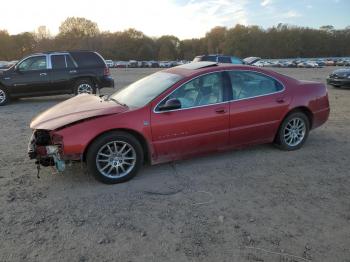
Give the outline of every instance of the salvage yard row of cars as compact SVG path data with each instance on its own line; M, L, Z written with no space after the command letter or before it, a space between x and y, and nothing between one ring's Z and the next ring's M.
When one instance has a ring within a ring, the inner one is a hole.
M245 62L247 58L242 60L239 58L233 56L217 55L201 55L194 58L192 62L205 61L216 61L213 59L217 58L216 62L222 63L243 64L247 64L256 66L261 67L284 67L297 68L295 67L304 68L315 68L327 66L350 66L350 58L337 58L299 59L262 59L258 57L249 57L248 60L253 58L255 62L251 63L252 62L247 63ZM189 63L190 61L186 60L172 61L135 61L137 60L121 61L105 60L106 65L110 68L168 68ZM10 62L6 61L0 61L0 69L7 69L19 62L15 60Z
M350 58L329 58L307 59L261 59L257 57L254 63L248 63L248 64L260 67L281 67L298 68L315 68L327 66L350 66ZM106 64L111 68L167 68L184 64L191 62L186 60L176 61L138 61L134 60L126 61L120 61L106 60ZM245 63L245 59L242 60L238 58L233 56L213 55L204 55L195 57L192 62L205 61L214 61L215 56L220 58L217 62L222 63L243 64Z

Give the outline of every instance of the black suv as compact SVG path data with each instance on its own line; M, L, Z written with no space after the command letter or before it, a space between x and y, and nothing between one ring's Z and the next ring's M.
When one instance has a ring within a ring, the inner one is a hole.
M50 52L33 54L22 59L18 63L7 70L0 70L0 106L5 104L12 98L42 96L64 94L96 93L96 90L104 87L114 87L114 81L110 75L109 69L101 55L96 52L88 51L69 51L65 52Z

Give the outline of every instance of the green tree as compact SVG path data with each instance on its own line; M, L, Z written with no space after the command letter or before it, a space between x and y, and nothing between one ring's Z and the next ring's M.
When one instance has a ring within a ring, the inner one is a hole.
M165 35L157 39L158 51L158 59L161 60L174 60L178 59L180 52L180 41L177 37L170 35Z
M84 18L78 17L69 17L60 25L59 30L59 36L69 36L78 38L81 37L93 37L98 35L99 33L99 29L96 23Z
M215 27L212 29L206 34L207 46L208 53L214 53L218 54L223 53L224 49L224 45L226 38L227 31L226 27L222 27L218 26L219 27Z

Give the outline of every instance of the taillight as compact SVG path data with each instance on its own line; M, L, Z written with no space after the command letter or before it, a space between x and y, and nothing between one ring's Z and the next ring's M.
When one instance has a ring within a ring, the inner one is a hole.
M105 67L104 70L104 76L110 76L110 71L109 67Z

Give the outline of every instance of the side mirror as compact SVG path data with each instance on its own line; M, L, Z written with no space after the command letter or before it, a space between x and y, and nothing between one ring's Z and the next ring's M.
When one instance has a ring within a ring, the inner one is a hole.
M166 101L164 105L158 107L160 108L157 108L161 111L171 110L180 109L181 107L181 103L178 99L174 98L172 99L170 99Z

